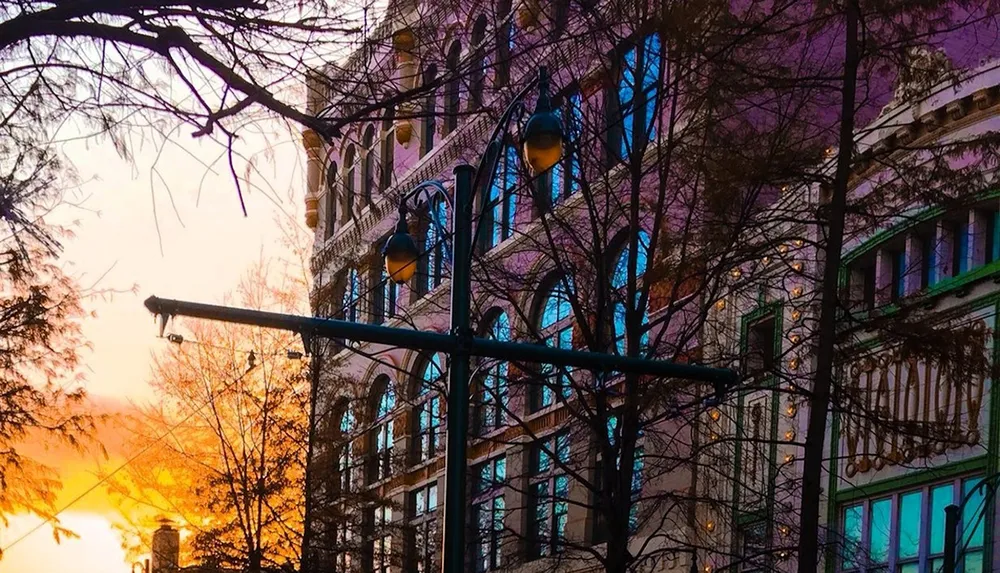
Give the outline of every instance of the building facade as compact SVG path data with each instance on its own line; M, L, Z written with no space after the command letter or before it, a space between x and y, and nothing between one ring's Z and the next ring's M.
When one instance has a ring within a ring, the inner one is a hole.
M825 224L817 215L830 201L821 179L831 178L836 148L815 159L812 176L770 180L742 197L745 208L703 190L735 184L728 180L692 181L701 168L723 173L732 167L692 158L714 128L678 78L691 68L671 51L680 34L661 5L527 2L469 6L458 3L390 3L384 20L348 59L317 72L308 87L310 109L355 117L337 142L307 131L307 223L315 230L313 310L319 316L439 332L448 330L450 200L430 192L409 199L409 227L422 252L414 280L398 285L387 277L379 251L396 226L399 202L414 185L433 178L449 189L454 165L480 162L502 110L545 63L567 135L565 158L547 174L529 173L516 146L518 114L499 146L495 169L477 187L473 309L478 335L675 361L691 360L737 368L744 374L740 387L714 401L697 385L515 362L479 361L475 366L469 457L469 571L515 570L783 571L794 570L802 467L818 302L823 289L836 288L843 302L824 486L823 568L831 572L937 572L943 560L944 505L962 503L960 573L1000 570L994 503L978 485L1000 472L989 370L980 355L992 358L1000 264L1000 202L991 188L993 160L987 144L948 164L963 174L944 186L952 194L932 197L894 183L894 174L915 157L933 164L937 146L995 130L999 77L988 44L944 39L938 51L913 51L908 65L936 73L871 79L871 101L861 105L849 201L872 209L872 216L849 218L838 285L821 281ZM318 355L306 563L318 571L424 572L439 567L447 356L347 341L326 341ZM736 139L715 144L732 152L755 141ZM705 227L731 229L734 239L705 234ZM980 37L997 37L993 27L983 24Z

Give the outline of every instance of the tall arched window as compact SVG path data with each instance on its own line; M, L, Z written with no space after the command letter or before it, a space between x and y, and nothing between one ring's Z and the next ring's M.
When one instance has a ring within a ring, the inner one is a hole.
M360 278L357 269L352 267L347 270L344 276L343 289L343 294L341 302L341 315L343 319L352 322L357 322L359 318L359 299L362 293Z
M416 451L415 462L421 463L434 458L442 446L442 399L438 389L444 384L444 360L441 354L434 354L424 361L414 385L415 415L415 445Z
M345 176L344 177L344 206L343 221L345 223L353 218L355 214L354 207L355 203L356 183L356 150L354 145L350 144L347 148L344 155Z
M332 237L335 231L337 222L337 205L338 167L336 162L330 162L327 168L326 175L325 219L324 228L324 236L326 240Z
M480 434L486 434L498 429L505 425L509 394L508 373L509 369L507 361L492 361L482 370L482 378L480 382L477 421ZM487 327L483 333L485 337L499 341L510 341L510 323L506 314L501 309L496 309L487 314Z
M516 146L509 144L503 147L503 155L498 162L497 171L484 191L488 193L483 197L489 206L485 211L485 219L481 224L487 231L482 234L482 248L486 251L512 236L515 228L516 204L517 199L516 195L518 180L518 156Z
M498 4L497 17L496 21L500 23L496 29L497 60L496 65L496 86L504 86L509 82L510 78L511 61L515 39L516 28L511 17L511 10L512 4L511 0L501 0Z
M372 200L372 189L374 185L374 169L375 155L377 152L374 147L375 137L375 129L374 125L369 125L365 130L362 141L364 155L362 160L361 175L361 194L362 202L364 206L370 205Z
M397 309L398 287L395 281L390 280L384 264L378 264L372 269L370 285L374 285L370 288L371 296L371 323L376 324L381 324L396 316ZM377 249L381 249L390 236L386 236L381 240L376 242ZM381 258L377 250L372 256L381 262Z
M561 199L574 193L580 186L581 168L579 152L579 145L583 130L583 105L582 96L579 91L573 91L563 99L562 110L564 128L567 135L570 151L565 157L550 170L550 200L552 205L558 203Z
M661 39L658 34L651 34L625 52L622 62L617 94L618 120L620 124L620 138L619 157L628 158L634 150L645 148L645 144L655 138L655 119L663 58Z
M572 347L573 331L573 313L571 300L574 290L571 278L559 276L548 282L549 286L539 307L538 316L538 329L546 344L550 347L568 349ZM557 398L567 399L570 394L570 381L565 369L560 368L558 372L552 366L546 366L543 370L546 379L532 388L530 404L532 412L552 405Z
M394 385L387 375L383 375L378 377L373 385L373 391L371 404L373 411L373 423L371 443L372 460L370 468L370 482L376 482L390 477L392 472L393 432L393 421L390 416L396 405Z
M356 427L356 422L352 408L346 403L340 407L339 434L339 439L341 443L338 449L337 464L337 473L338 477L337 484L340 492L349 492L351 488L352 478L353 444L353 433Z
M644 230L640 230L636 239L637 247L635 276L631 277L628 268L631 244L630 236L626 238L625 243L616 260L611 283L612 288L616 290L616 299L614 304L613 327L617 352L622 355L626 355L626 345L627 327L626 318L629 306L638 306L638 284L636 285L637 297L632 305L628 305L627 287L630 280L639 281L646 271L650 246L650 240L648 235ZM649 333L644 329L648 322L648 315L643 311L642 324L643 330L640 341L641 346L648 343Z
M422 112L423 117L421 122L422 124L421 143L421 156L425 155L433 149L435 144L437 107L437 96L436 89L429 89L425 96ZM422 78L422 86L432 86L437 78L437 65L432 63L425 68Z
M448 82L446 85L444 99L444 122L445 133L450 133L457 128L460 110L460 97L461 79L459 71L461 52L461 44L457 41L453 41L450 47L447 56L447 66Z
M382 124L379 181L379 190L384 191L390 187L392 183L394 164L394 148L395 144L393 131L392 131L394 120L395 111L394 107L389 106L386 111L386 117L383 119Z
M418 260L417 277L414 294L419 297L440 285L443 280L446 254L446 239L441 230L447 226L447 211L445 201L439 196L435 195L428 202L423 212L421 227L423 234L422 257Z
M473 60L470 64L469 99L468 107L470 111L475 111L482 107L487 65L486 48L484 44L487 22L487 15L480 15L476 19L472 29L471 42L473 53Z

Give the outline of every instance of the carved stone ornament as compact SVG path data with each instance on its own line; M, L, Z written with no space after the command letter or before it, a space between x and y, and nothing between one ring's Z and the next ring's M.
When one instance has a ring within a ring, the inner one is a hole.
M517 21L518 27L526 31L534 29L540 24L541 8L537 0L525 0L519 8L517 12Z
M317 132L311 129L305 129L302 133L303 148L310 154L318 154L322 143L322 139Z
M922 46L911 48L906 54L904 64L901 68L894 85L894 97L886 107L888 109L927 95L934 86L954 76L954 68L953 64L943 49Z
M319 199L314 196L309 196L305 198L305 219L307 227L314 230L318 223L318 215Z

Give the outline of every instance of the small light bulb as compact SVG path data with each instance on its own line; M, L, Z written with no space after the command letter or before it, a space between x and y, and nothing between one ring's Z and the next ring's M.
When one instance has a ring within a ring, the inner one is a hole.
M794 309L791 313L791 317L793 321L797 321L801 318L802 314L800 310Z
M714 421L718 421L721 417L721 411L717 409L713 409L709 412L710 418Z
M804 290L802 286L797 286L792 289L791 293L792 297L796 298L802 296L804 292Z
M719 435L715 433L711 433L713 434L710 434L709 439L711 442L715 442L719 440Z
M789 340L793 343L791 344L798 344L801 340L801 336L798 334L793 334L789 336Z
M793 371L797 370L799 366L799 360L797 357L793 357L795 358L790 359L788 365L789 369Z
M797 239L793 242L795 246L800 248L803 247L804 243L804 240L802 239Z
M780 254L784 254L788 252L789 247L785 244L781 244L778 248L778 251Z
M787 416L791 417L795 415L797 411L797 406L795 405L796 404L789 402L786 408L786 412Z
M710 533L714 531L716 527L716 525L714 521L710 519L706 521L704 526L706 531Z
M786 441L790 441L794 440L795 436L795 431L792 429L790 429L786 431L785 435L785 439Z
M787 536L790 532L790 527L787 525L783 524L779 526L779 530L782 535Z
M730 272L731 276L735 279L739 279L742 274L742 271L737 267L738 268L733 268Z
M800 273L803 271L803 264L800 262L796 262L791 265L793 271Z
M726 301L723 299L719 299L715 304L715 308L720 311L725 309L726 307Z
M166 338L169 342L180 345L184 342L184 338L181 334L169 333Z
M790 463L794 461L795 459L795 455L790 453L785 455L784 459L786 463Z

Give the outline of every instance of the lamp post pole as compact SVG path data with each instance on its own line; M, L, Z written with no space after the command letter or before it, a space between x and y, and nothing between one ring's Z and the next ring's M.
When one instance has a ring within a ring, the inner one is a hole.
M467 463L467 432L469 425L469 386L472 333L470 321L472 225L471 220L474 168L468 165L459 165L454 169L455 181L453 221L453 256L451 298L451 332L457 343L451 354L447 402L446 425L447 430L445 499L443 541L443 572L458 573L465 570L465 502Z

